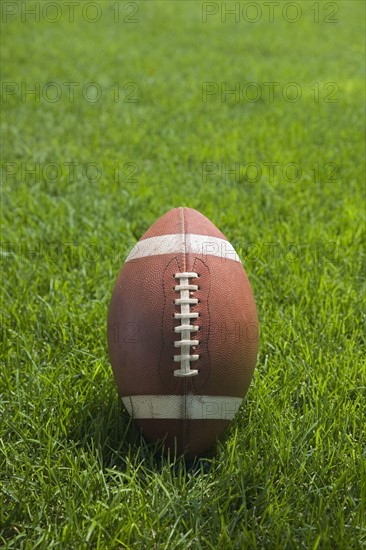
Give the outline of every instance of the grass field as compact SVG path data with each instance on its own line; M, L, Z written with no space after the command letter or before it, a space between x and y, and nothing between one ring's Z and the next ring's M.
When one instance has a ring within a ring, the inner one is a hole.
M2 2L2 225L2 359L0 389L0 545L13 549L152 548L233 549L366 549L365 337L364 188L364 2L356 1L278 3L271 8L263 2L240 2L236 15L224 14L234 3L186 1L99 2L74 8L46 2ZM159 459L154 447L145 443L120 404L109 363L106 342L106 314L116 275L129 249L158 217L177 205L195 207L211 219L237 248L252 284L261 324L260 352L254 380L240 412L214 457L193 468Z

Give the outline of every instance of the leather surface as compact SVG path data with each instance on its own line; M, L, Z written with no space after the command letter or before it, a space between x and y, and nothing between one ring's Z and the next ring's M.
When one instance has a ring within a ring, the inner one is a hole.
M227 257L209 256L203 250L202 254L182 253L147 256L129 261L122 268L113 291L108 317L108 339L110 358L120 396L139 395L185 395L189 393L203 395L244 397L250 384L256 361L258 346L258 323L255 304L250 284L242 265ZM193 352L199 355L198 361L192 362L190 367L199 370L198 375L187 379L177 378L173 373L180 365L173 361L173 356L179 352L173 343L181 337L173 329L180 323L173 316L181 310L173 303L179 294L173 289L177 283L174 273L191 270L201 276L191 282L200 286L191 296L199 299L199 303L191 307L191 311L197 311L200 316L191 323L199 326L197 333L192 333L191 339L199 339L199 344ZM227 420L144 420L137 421L146 437L152 441L167 435L166 443L173 447L175 439L179 453L188 448L187 457L202 454L212 445L228 424ZM145 233L142 239L166 234L189 233L226 238L207 218L195 210L186 208L176 208L164 215Z
M169 449L179 455L184 453L186 459L192 459L196 456L202 456L209 450L230 424L228 420L190 420L189 422L182 420L168 420L160 421L143 419L136 421L137 425L141 428L145 436L149 441L154 442L160 440L164 440L165 450Z

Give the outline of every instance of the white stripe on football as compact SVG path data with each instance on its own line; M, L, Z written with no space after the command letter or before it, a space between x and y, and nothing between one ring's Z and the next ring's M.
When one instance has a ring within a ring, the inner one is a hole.
M140 258L165 254L186 253L192 253L204 259L208 256L215 256L220 257L225 260L229 259L237 262L241 262L233 246L226 240L206 235L186 234L168 234L155 237L151 237L139 241L133 248L126 260L126 262Z
M130 415L136 419L176 419L199 420L232 420L237 412L242 402L241 398L229 396L221 396L199 395L187 394L189 395L141 395L122 397L123 402Z

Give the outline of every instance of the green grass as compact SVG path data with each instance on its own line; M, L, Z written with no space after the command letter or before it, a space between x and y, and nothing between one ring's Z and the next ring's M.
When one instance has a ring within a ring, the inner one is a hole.
M58 82L65 95L56 103L10 93L3 98L2 273L2 349L0 419L0 543L6 548L87 548L354 549L366 547L365 517L366 485L364 293L364 211L363 74L364 2L337 1L339 23L322 23L328 8L320 1L321 22L314 23L313 2L300 2L302 18L291 25L278 14L272 24L264 14L258 23L221 21L218 14L203 24L201 2L144 2L139 2L138 23L114 23L109 2L99 3L104 14L97 24L83 21L78 10L72 24L65 14L57 23L25 21L18 14L3 23L2 81L32 86ZM252 284L260 316L261 338L257 369L247 398L215 456L192 469L160 458L154 447L145 443L119 402L109 363L106 342L106 315L114 280L128 250L157 217L178 204L197 208L212 220L238 249ZM202 101L202 82L235 84L279 82L273 103L265 95L258 101L221 102L219 93ZM80 91L87 82L96 82L104 92L101 100L93 104L83 99ZM288 82L296 82L303 92L301 100L292 104L279 93ZM208 162L231 169L239 162L240 175L202 174ZM125 103L124 83L135 82L138 102ZM281 170L290 162L301 166L301 178L284 177ZM82 170L88 162L98 163L101 178L86 178ZM67 100L64 82L79 82L73 103ZM336 103L325 102L329 81L337 84ZM256 179L247 167L250 162L262 168L262 177ZM22 174L22 168L33 163L42 174ZM111 86L119 82L122 98L115 103ZM51 162L60 167L56 178L44 168ZM272 178L265 163L280 163ZM65 162L78 162L72 179ZM319 102L314 101L314 83L319 82ZM136 169L135 182L126 174Z

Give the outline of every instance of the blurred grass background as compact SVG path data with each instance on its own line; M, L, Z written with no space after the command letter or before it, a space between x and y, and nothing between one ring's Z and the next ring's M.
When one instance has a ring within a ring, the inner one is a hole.
M251 24L254 12L241 1L238 21L223 12L235 3L178 1L96 2L100 19L93 23L93 7L76 6L72 23L68 6L60 1L61 17L51 24L58 12L47 2L4 2L2 6L2 315L3 339L1 389L1 540L7 548L361 548L365 545L364 318L364 14L363 1L296 2L299 18L280 1L271 23L266 2L254 2L262 16ZM185 465L156 464L151 446L145 446L118 401L106 350L105 319L113 282L128 250L157 217L178 204L197 208L212 220L238 249L254 289L261 323L261 344L256 375L242 410L208 471L185 472ZM239 82L240 96L203 95L208 83L233 89ZM302 97L294 103L281 93L294 82ZM257 102L244 93L249 82L262 92ZM301 168L300 178L286 171L290 162ZM211 8L219 11L204 22L203 14ZM275 83L273 102L268 95L268 82ZM74 83L74 100L70 98L67 83ZM93 90L101 91L101 99L93 100ZM62 97L53 103L55 89ZM39 17L28 12L39 9Z

